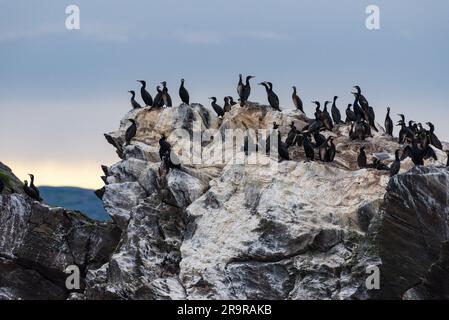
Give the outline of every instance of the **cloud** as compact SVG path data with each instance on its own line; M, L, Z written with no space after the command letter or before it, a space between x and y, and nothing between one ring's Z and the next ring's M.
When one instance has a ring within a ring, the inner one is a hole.
M287 41L292 39L289 35L283 34L267 31L258 31L236 32L215 32L211 31L207 32L199 31L178 31L174 33L174 37L179 40L186 43L195 44L218 44L223 42L237 39L273 41Z

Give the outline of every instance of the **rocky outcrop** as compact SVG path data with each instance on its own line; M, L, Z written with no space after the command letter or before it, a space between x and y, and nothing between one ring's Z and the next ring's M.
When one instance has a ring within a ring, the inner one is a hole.
M360 145L364 145L371 162L371 154L381 152L390 154L387 164L393 160L392 154L400 145L381 131L363 142L348 140L349 125L339 125L331 132L323 132L325 136L334 135L337 153L334 163L307 162L302 147L294 146L289 149L291 161L281 161L266 154L252 154L244 165L237 162L244 154L240 142L225 143L230 129L244 131L271 128L274 121L280 125L281 137L285 139L292 121L299 130L308 124L307 116L297 111L279 113L266 106L251 104L243 108L237 105L220 120L201 105L185 105L157 110L140 109L131 111L122 120L118 130L105 135L108 142L114 146L120 158L119 162L106 168L103 203L115 224L96 224L86 234L84 218L70 214L63 210L47 208L43 215L59 211L60 217L47 227L62 238L45 240L45 247L38 247L34 240L19 251L16 247L23 242L19 232L15 233L12 248L4 245L5 261L0 260L0 268L8 270L8 262L33 268L16 268L24 282L40 283L44 296L55 287L61 289L56 298L69 295L49 273L75 261L84 269L85 279L83 291L69 296L73 299L415 299L447 298L448 286L444 273L448 270L448 169L444 166L447 156L437 149L438 161L426 161L426 166L414 168L409 158L402 162L401 173L390 180L388 172L372 169L357 169L356 159ZM158 141L162 134L166 135L182 164L180 169L165 170L160 162ZM367 269L376 266L380 271L380 288L372 291L366 287ZM37 264L19 264L21 254L30 259L29 247L38 252L66 248L56 255L46 253L36 258ZM138 133L129 146L124 146L124 136L130 117L138 122ZM0 295L6 298L33 297L14 293L17 283L4 286L0 280ZM24 206L16 210L36 215L39 210L25 207L30 204L23 195L9 195L1 202L3 206L13 199L24 199ZM15 230L30 230L30 219L23 222L16 216ZM200 148L191 140L201 135ZM1 211L13 212L16 207L10 205ZM1 235L13 232L2 228ZM87 243L84 250L75 251ZM92 236L99 247L93 246ZM61 235L71 234L75 239Z
M108 260L120 237L120 231L114 224L95 222L76 212L71 212L61 208L52 208L32 200L20 192L18 179L2 165L2 173L9 175L11 184L18 187L12 189L17 192L0 195L0 299L67 299L70 293L65 284L67 276L64 272L68 266L77 265L83 276L88 269L101 267ZM84 282L82 278L82 288L84 288Z

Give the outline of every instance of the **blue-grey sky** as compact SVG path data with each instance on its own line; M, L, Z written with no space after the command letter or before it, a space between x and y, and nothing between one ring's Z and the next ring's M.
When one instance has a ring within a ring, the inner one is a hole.
M0 0L0 160L8 164L22 177L30 170L40 177L41 184L89 186L101 186L99 164L113 164L117 159L113 149L103 138L102 133L117 128L119 119L130 109L128 90L139 88L136 79L146 79L151 90L162 80L166 80L175 102L179 102L177 95L180 78L185 78L193 102L208 104L207 96L236 95L235 89L238 73L256 75L255 81L272 80L284 108L291 107L291 85L298 86L308 113L312 113L311 99L323 101L339 94L341 111L351 100L350 89L358 83L376 111L379 122L383 123L386 107L390 106L394 113L405 112L407 119L435 122L437 134L444 140L449 140L448 120L449 72L449 2L442 0L374 0L368 1L342 0L336 1L326 0L225 0L221 1L199 0L130 0L126 1L110 0L20 0L12 1ZM71 4L79 5L81 15L81 30L70 31L65 28L66 7ZM370 31L365 28L365 8L372 4L379 6L381 30ZM251 100L266 102L265 91L255 86Z

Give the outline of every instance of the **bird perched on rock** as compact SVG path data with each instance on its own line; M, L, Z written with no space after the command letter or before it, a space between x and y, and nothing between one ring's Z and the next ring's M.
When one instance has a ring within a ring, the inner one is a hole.
M303 103L299 96L297 94L297 90L296 86L292 86L293 90L292 99L295 106L297 110L298 110L304 113L303 107Z
M433 124L429 122L425 123L429 126L429 129L430 143L438 149L441 150L443 149L442 144L439 139L434 133L434 131L435 129Z
M325 157L327 162L333 162L335 158L336 152L336 147L333 141L334 139L335 138L331 136L329 137L328 138L328 143L329 145L327 150L326 157Z
M24 182L23 189L25 193L26 194L31 198L36 201L41 202L42 200L38 194L37 195L36 191L28 186L28 181L25 180Z
M395 161L391 164L390 169L390 177L392 177L398 174L400 170L401 165L401 161L399 157L399 150L398 148L395 152Z
M235 104L234 100L232 96L228 96L229 102L231 106L231 107L235 105L236 103Z
M332 102L328 101L326 101L324 105L324 108L321 114L321 118L323 122L324 126L327 130L332 131L333 129L333 122L331 117L327 109L328 104Z
M274 93L273 88L273 84L270 82L263 82L258 84L261 85L265 87L267 94L268 101L271 107L276 110L279 111L281 111L279 107L279 100L278 96Z
M135 120L133 119L128 119L131 123L131 124L127 129L125 133L125 138L126 144L124 145L130 145L132 139L136 136L137 130L137 124Z
M163 85L162 92L162 98L165 106L168 107L172 107L172 101L170 95L169 95L166 81L164 81L160 83Z
M338 98L338 96L334 96L333 101L332 107L331 110L332 117L335 125L343 123L341 119L341 114L337 106L336 105L336 101Z
M243 88L243 103L241 100L242 105L246 103L248 100L251 92L250 79L254 78L254 76L247 76L246 78L246 82Z
M223 117L225 113L221 106L220 106L215 102L217 102L217 98L215 97L208 98L212 100L211 105L212 107L216 113L218 117Z
M132 109L137 109L141 108L141 106L135 99L135 91L131 90L127 92L131 93L131 99L130 99L132 107L134 108Z
M314 150L310 141L310 136L308 133L304 133L302 141L303 141L303 146L307 161L313 161L314 159Z
M412 146L408 145L404 148L401 158L401 160L403 160L408 157L410 157L415 165L417 166L422 165L424 165L424 159L432 158L437 161L437 157L430 145L425 148L422 148L419 144L418 139L413 138L412 142Z
M162 135L159 141L160 148L159 149L159 155L164 166L167 171L171 169L180 169L181 165L179 160L172 151L172 147L168 141L166 140L166 136Z
M396 125L401 127L401 129L399 133L399 143L401 144L403 144L407 141L405 140L412 141L415 137L414 132L408 127L407 127L405 123L405 119L404 115L400 114L398 115L402 118L401 119Z
M361 146L359 150L359 154L357 160L358 166L360 169L368 167L367 166L367 159L365 151L365 146Z
M182 102L188 105L190 100L189 94L187 90L184 85L185 80L183 79L181 79L181 84L179 90L179 95Z
M231 111L231 104L229 102L229 97L224 97L224 104L223 109L225 113Z
M285 140L286 145L290 147L290 146L294 145L296 138L297 134L297 130L295 124L294 126L294 122L291 122L290 127L291 128L287 136L286 142Z
M151 95L150 94L146 89L146 81L142 80L137 80L137 82L141 83L142 86L140 90L142 99L144 102L145 103L145 107L151 107L153 104L153 100Z
M35 193L36 194L38 199L39 199L38 201L42 202L43 200L40 196L40 192L38 188L35 186L34 182L35 178L33 174L28 174L30 177L30 187Z
M346 111L346 121L344 122L348 123L351 122L355 122L357 119L355 113L351 110L352 104L348 104Z
M387 107L387 112L385 120L385 130L388 135L393 136L393 122L390 116L390 107Z
M156 96L154 98L153 102L153 106L158 108L162 108L164 104L163 96L162 95L163 93L160 87L161 86L157 86L156 88L157 92Z

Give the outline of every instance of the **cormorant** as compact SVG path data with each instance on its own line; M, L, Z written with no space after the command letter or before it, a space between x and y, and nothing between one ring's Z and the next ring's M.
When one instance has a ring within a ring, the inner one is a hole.
M327 109L327 105L332 102L328 101L326 101L324 105L324 108L322 114L321 112L321 117L324 125L327 130L332 131L333 129L333 122L331 117Z
M142 107L141 106L140 104L136 102L135 97L135 91L131 90L127 92L129 92L132 95L130 100L131 102L131 106L132 104L133 109L137 109Z
M395 160L390 167L390 177L392 177L399 173L401 164L401 161L399 157L399 150L398 148L395 152Z
M355 122L357 119L355 114L351 109L352 104L348 104L348 106L346 110L346 121L344 122L348 123L351 122Z
M355 99L353 105L354 112L357 118L357 116L360 116L362 118L366 117L365 116L364 112L359 103L359 97L358 93L353 93L355 92L351 93L355 96Z
M303 137L303 147L308 161L313 161L314 159L314 150L309 139L309 134L305 134Z
M285 140L286 145L290 147L290 146L294 145L295 141L296 141L297 131L296 127L294 124L294 122L291 122L290 127L291 129L288 134L286 141Z
M243 104L247 102L251 92L250 79L254 78L254 76L247 76L246 78L246 82L243 88L243 102L240 103L244 103Z
M360 169L368 167L367 166L367 159L365 151L365 146L361 146L359 150L359 154L357 160L358 166Z
M242 76L242 74L239 74L239 80L237 88L237 92L239 97L241 106L245 105L244 104L244 86Z
M327 162L326 155L327 157L328 151L328 141L326 140L320 144L319 147L318 153L320 161L325 162Z
M128 119L131 123L131 124L126 131L125 136L126 144L124 145L130 145L131 141L135 136L137 132L137 124L135 120L133 119Z
M160 148L159 149L159 156L167 171L171 169L180 169L181 166L179 160L175 155L171 152L172 148L170 144L166 139L166 137L163 133L159 141Z
M43 200L38 196L40 195L36 194L35 190L31 188L28 185L28 183L25 179L23 189L26 194L31 198L36 201L40 202Z
M430 143L438 149L441 150L443 149L442 144L438 138L434 133L434 126L432 123L428 122L426 124L428 125L430 129L429 132L430 139Z
M270 82L263 82L258 84L261 85L265 87L267 93L268 101L271 107L276 110L279 111L281 111L279 107L279 99L277 95L273 92L273 84Z
M336 105L336 101L338 98L338 96L334 96L333 101L332 107L331 110L332 117L335 125L343 123L341 119L341 114L339 110Z
M375 124L375 114L374 109L370 106L369 105L367 112L366 111L368 118L367 120L369 124L377 133L378 131L378 130Z
M228 96L229 102L232 107L233 105L234 107L235 103L232 96Z
M401 161L408 157L410 157L415 165L424 165L424 162L425 150L419 148L418 144L416 139L413 139L412 144L413 145L407 145L404 149L401 157Z
M142 99L144 101L145 105L145 107L149 107L153 106L153 101L152 97L148 91L146 89L146 81L142 80L136 80L141 83L142 86L140 90Z
M367 128L364 122L360 117L360 115L357 116L357 121L353 123L353 126L351 127L350 136L352 140L365 140L365 139L367 135Z
M393 136L393 122L390 116L390 107L387 107L387 114L385 120L385 129L387 134L391 136Z
M224 105L223 109L225 113L231 111L231 104L229 102L229 97L224 97Z
M211 105L214 110L219 118L224 116L224 110L215 102L217 102L217 98L215 97L208 98L212 100Z
M303 107L303 103L299 96L297 94L297 90L296 86L292 86L293 90L292 99L295 106L297 110L299 110L304 113Z
M162 95L163 93L159 85L155 88L157 89L157 93L155 97L154 98L153 102L153 106L159 108L163 107L164 103L164 101Z
M326 137L321 134L320 134L318 130L313 132L313 136L315 141L315 147L318 147L326 141Z
M322 116L321 117L322 111L320 109L320 102L316 101L312 101L312 103L316 105L315 111L314 115L315 115L316 120L321 120Z
M290 159L289 155L288 146L284 143L281 141L279 141L278 144L278 153L280 157L281 161L284 160L285 160L289 161Z
M397 126L401 126L401 129L399 133L399 143L402 144L406 142L406 138L407 139L411 141L414 139L414 134L412 130L405 125L404 116L405 115L400 114L399 117L400 115L402 119L398 122Z
M166 81L164 81L160 83L163 85L162 92L162 98L164 103L166 107L172 107L172 101L170 95L169 95Z
M184 85L185 80L183 79L181 79L181 83L179 91L179 95L181 99L182 102L188 105L190 100L189 94Z
M365 97L363 95L361 91L361 88L357 85L353 87L357 90L358 102L359 102L362 109L363 110L368 110L369 106L369 104ZM368 120L367 118L366 120Z
M43 200L40 196L40 194L39 190L34 184L34 175L32 174L28 174L30 177L30 185L29 187L34 191L37 196L38 201L42 202Z
M333 162L335 158L336 152L336 147L334 143L333 144L334 137L330 136L329 138L328 136L328 142L330 143L330 147L329 145L328 148L326 156L326 160L329 162Z

